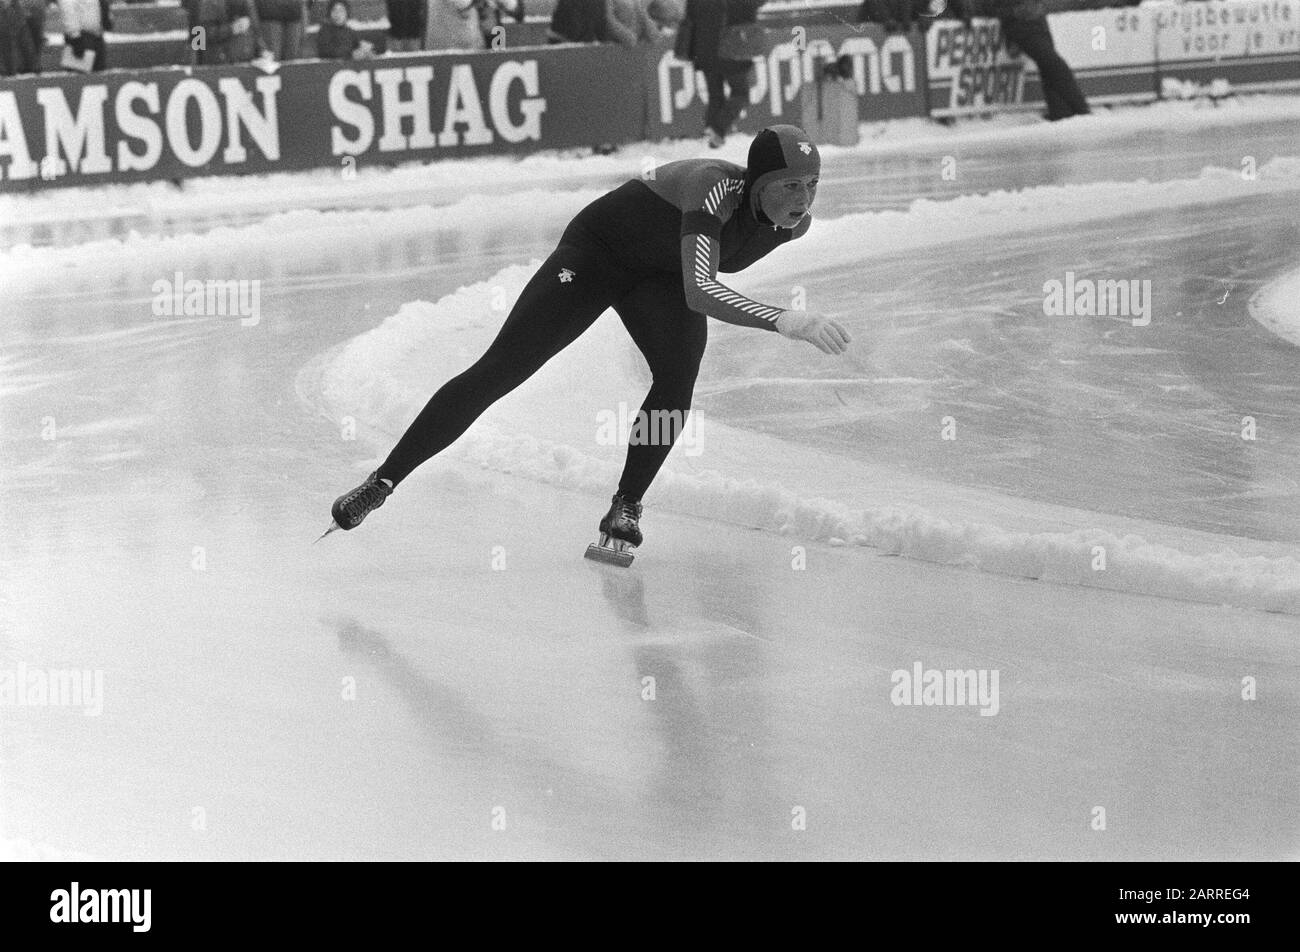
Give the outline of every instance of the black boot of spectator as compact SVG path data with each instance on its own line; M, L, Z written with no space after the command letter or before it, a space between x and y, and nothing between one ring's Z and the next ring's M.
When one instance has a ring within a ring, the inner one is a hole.
M1001 21L1003 36L1037 64L1047 108L1047 118L1052 121L1090 113L1090 109L1070 67L1056 51L1048 23L1044 16L1030 19L1005 18Z

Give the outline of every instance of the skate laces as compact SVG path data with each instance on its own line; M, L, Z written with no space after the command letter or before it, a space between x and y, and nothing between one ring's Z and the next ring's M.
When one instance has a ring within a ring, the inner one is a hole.
M373 509L382 502L391 491L385 486L372 473L372 477L355 490L344 500L343 507L349 509L353 507L355 503L360 503L367 510Z
M618 509L619 518L625 518L634 523L638 522L642 511L642 504L620 497L616 497Z

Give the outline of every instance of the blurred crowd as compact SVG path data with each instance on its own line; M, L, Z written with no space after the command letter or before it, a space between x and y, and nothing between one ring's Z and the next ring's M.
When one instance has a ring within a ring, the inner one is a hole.
M309 0L183 0L193 61L200 64L293 60L307 55L342 60L421 50L476 50L505 48L503 27L525 21L527 0L384 0L388 24L387 34L364 39L353 24L349 0L329 0L313 47L303 48L309 20ZM709 128L723 136L742 111L741 95L747 76L745 27L754 24L764 0L557 0L546 36L550 43L613 43L631 47L675 38L678 55L695 63L708 80L712 103ZM63 38L61 68L83 71L102 70L108 65L104 36L111 28L109 0L0 0L0 76L41 72L48 8L57 7ZM938 17L992 16L1002 19L1008 35L1031 57L1041 51L1051 73L1060 74L1047 48L1046 13L1067 9L1134 5L1140 0L862 0L857 16L858 22L876 22L892 32L926 27Z

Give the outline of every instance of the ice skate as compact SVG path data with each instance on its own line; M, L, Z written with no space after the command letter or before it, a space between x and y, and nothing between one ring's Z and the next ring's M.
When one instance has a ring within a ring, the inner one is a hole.
M361 523L370 512L380 507L393 489L378 478L376 472L372 472L362 484L337 499L332 506L332 523L316 541L339 529L351 530Z
M599 525L600 541L589 545L585 554L586 558L623 567L630 566L633 560L632 550L641 544L643 537L639 527L642 505L639 501L631 501L616 493L612 498L611 508Z

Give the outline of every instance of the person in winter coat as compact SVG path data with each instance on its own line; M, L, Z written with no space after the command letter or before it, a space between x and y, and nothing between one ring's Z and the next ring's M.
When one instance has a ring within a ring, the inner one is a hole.
M863 0L858 17L859 22L873 22L883 25L887 33L904 32L908 31L916 19L916 7L919 0Z
M727 59L718 54L723 35L728 26L756 22L758 3L742 3L737 0L687 0L685 17L679 30L676 53L680 58L689 59L706 78L708 101L705 117L706 134L710 147L716 148L722 145L726 136L748 105L749 80L752 69L752 61Z
M259 34L262 44L275 60L282 62L300 58L307 13L305 0L256 0L259 25Z
M653 43L659 39L660 33L658 26L650 17L644 0L610 0L611 26L614 32L613 39L624 46L633 46Z
M483 48L483 38L478 9L475 0L427 0L424 50L477 50Z
M19 75L33 71L29 65L33 57L31 37L27 30L24 14L19 0L0 0L0 76Z
M112 27L108 0L59 0L66 43L75 56L82 57L88 50L94 53L92 71L103 71L107 66L104 34Z
M1047 109L1045 117L1051 122L1090 112L1090 108L1069 66L1055 49L1047 17L1044 0L952 0L958 17L968 21L972 15L998 17L1004 38L1018 48L1037 65Z
M256 7L251 0L188 0L186 6L192 27L201 28L202 45L195 51L198 65L217 65L231 63L250 62L256 57L259 47L257 32Z
M474 0L478 10L480 27L483 35L483 47L489 49L493 48L493 42L500 34L494 32L499 27L503 27L508 20L518 23L525 22L525 0Z
M425 28L425 0L386 0L387 17L389 24L387 51L392 52L409 52L421 50Z
M557 0L548 31L548 43L598 43L615 42L615 34L618 29L611 6L612 0Z
M0 0L0 75L12 75L37 74L41 73L41 57L45 44L44 26L45 18L44 0Z
M325 12L325 22L320 25L320 30L316 35L316 55L322 59L368 59L375 54L374 47L360 36L347 22L353 11L346 0L330 0L329 8Z

